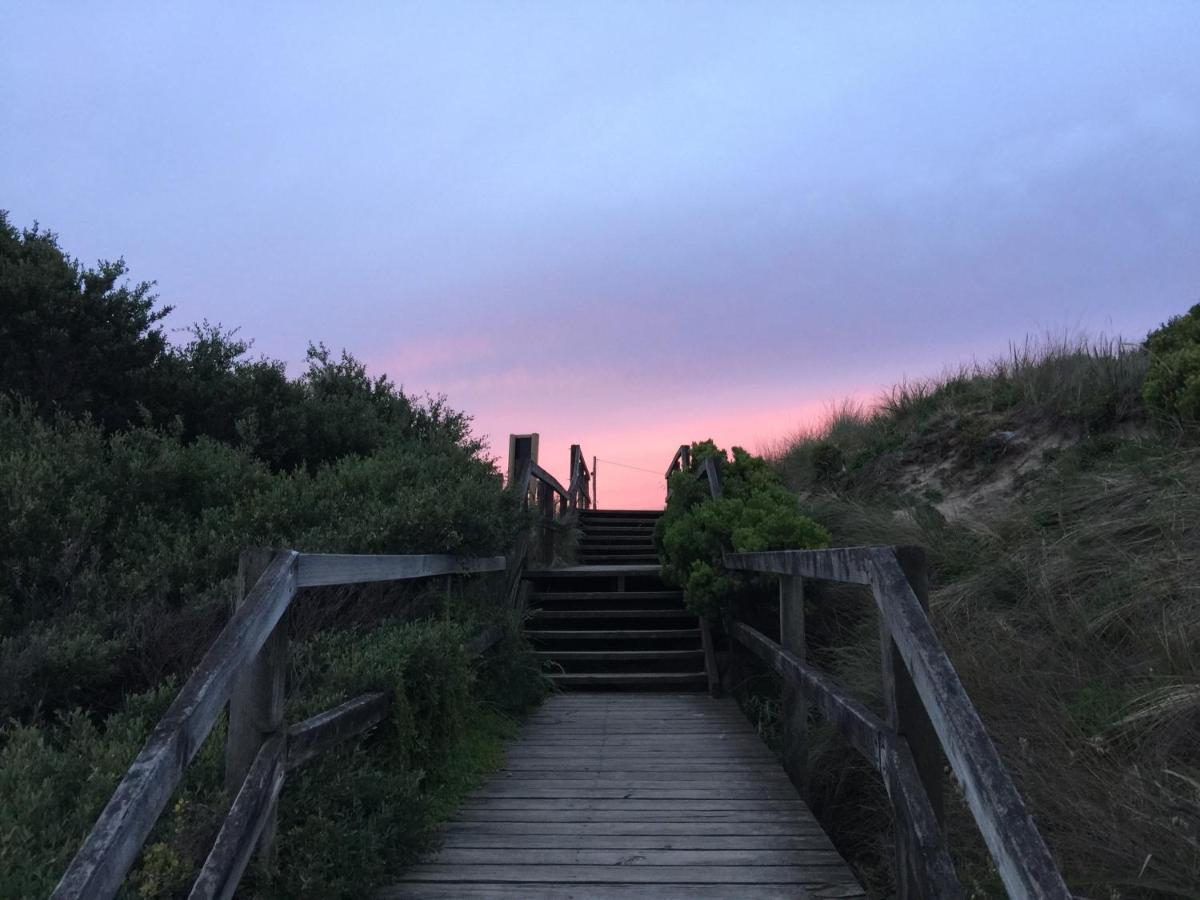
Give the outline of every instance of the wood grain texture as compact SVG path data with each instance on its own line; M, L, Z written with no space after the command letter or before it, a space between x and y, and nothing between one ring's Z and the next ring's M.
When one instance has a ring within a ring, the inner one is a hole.
M429 862L410 868L401 884L385 890L381 896L399 898L476 897L863 897L860 887L774 759L732 701L713 699L703 694L599 693L558 695L547 701L510 745L505 769L461 808L445 831L442 851Z
M228 900L233 894L254 850L271 819L284 778L285 736L278 734L267 739L261 746L250 767L218 834L213 846L189 895L189 900Z
M484 573L505 570L507 561L502 556L484 557L462 557L438 554L392 555L317 554L299 554L297 585L301 587L328 585L341 585L382 581L403 580L450 574Z
M1008 892L1015 897L1069 899L1071 895L952 665L891 547L870 553L869 566L876 605L930 719Z
M113 897L182 776L229 697L236 674L258 652L279 621L295 593L298 554L286 550L279 553L245 601L232 616L158 724L105 807L53 893L55 899Z
M378 692L362 695L290 727L287 733L286 767L289 771L301 765L345 739L362 733L384 719L389 711L391 698L388 693Z

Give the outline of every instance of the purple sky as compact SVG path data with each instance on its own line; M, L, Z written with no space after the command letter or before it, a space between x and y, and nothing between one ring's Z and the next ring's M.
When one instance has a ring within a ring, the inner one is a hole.
M203 318L241 326L262 352L297 363L309 338L348 348L413 391L445 393L503 453L509 431L541 431L543 465L563 475L570 441L591 454L661 473L678 442L707 437L755 448L793 431L845 396L869 396L896 381L999 352L1029 334L1101 331L1135 337L1200 299L1200 3L921 4L485 3L276 4L18 4L0 15L0 203L21 226L39 220L85 261L125 255L135 278L155 278L177 326ZM660 503L661 477L601 463L601 505Z

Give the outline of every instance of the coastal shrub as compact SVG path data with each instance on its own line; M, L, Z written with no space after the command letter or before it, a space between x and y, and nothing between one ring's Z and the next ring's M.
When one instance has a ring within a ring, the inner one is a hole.
M476 674L504 666L507 692L535 700L544 694L545 682L535 666L513 664L533 654L515 624L483 659L470 660L462 643L475 627L449 618L322 633L294 644L286 720L299 721L367 691L387 690L393 698L387 719L369 734L343 744L289 775L280 801L279 872L267 878L253 866L242 890L248 896L359 896L429 848L437 825L503 759L502 742L516 729L511 717L488 698L495 687ZM99 718L77 708L32 724L8 723L0 732L0 896L47 896L180 684L170 678L155 688L126 698L117 712ZM149 841L129 881L141 898L167 898L186 893L212 843L228 802L222 790L224 725L220 722L186 773L185 779ZM509 621L492 600L493 623Z
M1196 304L1186 314L1172 318L1165 325L1149 334L1146 341L1146 347L1150 355L1149 368L1143 388L1143 397L1148 407L1162 416L1189 424L1200 423L1200 304Z
M702 616L715 617L738 590L739 579L723 567L723 553L823 547L830 537L823 527L800 511L799 502L765 461L737 446L732 449L732 458L710 440L691 445L692 459L699 466L711 458L716 464L723 488L722 498L712 498L707 482L692 472L675 472L670 479L671 496L655 530L655 542L662 561L664 580L683 589L688 607Z

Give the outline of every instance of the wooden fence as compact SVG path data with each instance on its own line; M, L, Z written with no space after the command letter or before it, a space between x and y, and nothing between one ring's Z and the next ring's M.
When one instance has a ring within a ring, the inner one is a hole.
M286 614L299 588L508 571L506 601L514 606L528 555L528 535L523 532L510 556L467 558L442 555L333 555L300 553L293 550L255 550L243 552L239 562L237 603L231 617L162 718L111 797L53 893L55 900L114 897L185 772L227 704L230 712L225 757L225 786L233 802L191 892L191 900L231 897L255 849L269 859L274 840L277 800L287 773L345 739L361 733L386 717L391 697L382 693L367 693L305 721L287 727L283 720L288 654ZM578 445L572 445L570 486L566 488L532 460L524 460L510 489L541 512L537 526L553 551L553 531L568 511L591 508L591 475ZM503 636L496 627L480 633L466 643L470 654L480 655Z
M731 570L779 575L779 642L734 617L728 624L731 639L748 649L783 678L782 721L784 766L798 784L803 777L808 707L814 706L881 775L895 816L898 893L900 898L964 898L943 835L943 764L948 761L1010 897L1067 899L1072 897L928 618L928 581L924 552L919 548L883 546L725 554L724 565ZM886 715L881 719L837 685L829 675L805 663L804 578L868 586L879 614L882 680ZM707 481L712 497L721 497L720 475L714 459L696 468L696 477ZM681 447L667 474L690 467L686 448Z
M424 578L433 576L502 571L506 564L504 557L464 558L440 555L372 556L305 554L289 550L243 552L238 573L238 600L235 611L158 724L105 807L53 893L53 898L106 898L114 896L178 784L228 702L229 723L225 760L225 782L233 802L190 894L191 899L231 897L255 847L269 856L274 838L276 803L287 773L346 738L361 733L387 716L390 696L371 692L288 728L283 721L285 678L288 658L286 613L299 588ZM472 638L467 648L477 655L501 638L497 628Z

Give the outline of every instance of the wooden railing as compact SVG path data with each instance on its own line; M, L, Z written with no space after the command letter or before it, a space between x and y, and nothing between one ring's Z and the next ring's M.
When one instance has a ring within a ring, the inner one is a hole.
M584 510L592 508L591 475L579 445L571 445L569 487L564 487L552 474L530 459L523 459L517 467L511 487L528 508L537 509L538 552L542 563L548 565L553 562L555 535L564 530L563 519L576 510ZM528 552L527 542L520 541L516 552L520 558L522 571Z
M53 898L107 898L115 895L187 768L228 702L229 722L225 759L225 783L233 802L191 892L191 899L231 897L255 848L269 856L275 836L276 802L288 772L346 738L360 733L386 717L391 697L381 693L368 693L289 728L282 719L288 654L286 614L298 589L322 585L346 585L504 570L505 557L463 558L441 555L375 556L306 554L290 550L244 552L239 564L237 605L231 617L153 731L108 802L53 893ZM490 629L467 642L470 653L481 653L501 637L500 629Z
M928 581L924 551L919 548L882 546L724 554L724 565L731 570L779 575L779 642L733 616L728 624L731 638L745 647L784 679L781 716L784 765L795 782L801 784L806 753L807 708L812 704L881 775L895 816L898 894L899 898L958 898L966 896L952 865L943 834L943 760L948 761L1010 897L1070 899L1071 895L928 618ZM851 696L828 675L806 663L803 601L805 578L869 586L879 613L883 694L886 713L882 719ZM719 470L710 458L696 475L708 481L712 497L722 496Z

